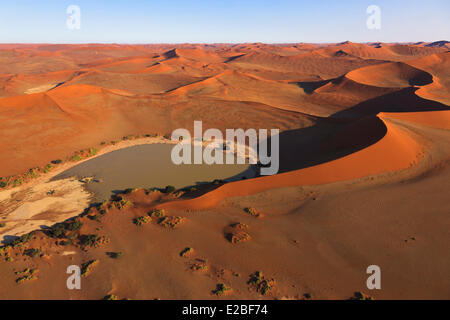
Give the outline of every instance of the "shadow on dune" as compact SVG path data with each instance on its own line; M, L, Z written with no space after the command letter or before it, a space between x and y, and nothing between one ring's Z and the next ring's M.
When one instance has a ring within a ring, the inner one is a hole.
M366 116L375 115L381 112L412 112L435 111L449 110L449 106L432 100L429 100L419 97L414 92L420 88L410 87L400 90L367 100L349 108L331 115L331 117L338 118L360 118Z
M312 81L304 82L293 82L296 84L306 92L304 93L311 94L317 89L337 79L331 79L329 80Z
M411 87L370 99L347 109L336 113L325 119L319 119L317 123L310 127L286 131L279 134L280 146L280 166L279 173L306 168L341 158L366 148L381 140L387 134L387 127L377 114L381 112L420 112L450 110L449 106L435 101L423 99L415 94L416 88ZM270 139L267 144L270 146Z

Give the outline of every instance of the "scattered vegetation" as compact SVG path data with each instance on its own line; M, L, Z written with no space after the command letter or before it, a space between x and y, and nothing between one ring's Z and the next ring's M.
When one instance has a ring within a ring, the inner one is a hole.
M257 217L263 216L257 211L258 210L252 207L248 207L244 209L244 211L252 216Z
M173 216L168 216L161 218L159 222L157 223L161 226L167 228L174 228L180 224L185 221L186 218L185 217Z
M177 189L174 187L175 186L169 185L165 187L164 192L165 193L171 193L175 191Z
M113 204L118 210L122 210L122 209L133 205L132 201L121 199L117 201L112 202L114 203Z
M153 218L161 218L165 216L165 210L163 209L155 209L148 213L149 216Z
M23 254L33 258L38 256L42 256L42 250L40 249L34 248L30 248L32 249L26 249Z
M139 217L138 217L134 219L133 218L133 223L137 225L137 226L141 226L141 225L149 223L151 221L151 217L149 216L141 216Z
M251 239L251 238L247 231L248 229L248 225L240 223L234 223L229 226L225 231L225 236L227 240L234 244L235 244L247 241Z
M28 242L32 239L32 233L28 233L21 236L13 241L12 242L11 244L13 247L18 246L19 246Z
M97 154L98 151L97 148L93 147L91 148L89 148L88 155L88 157L91 157Z
M22 271L15 272L16 275L19 276L16 280L16 283L20 284L26 281L32 280L36 278L35 276L38 271L37 269L33 269L27 268Z
M62 223L57 223L59 224L55 224L49 231L49 235L54 238L60 238L65 237L66 233L66 229L64 224Z
M117 296L113 294L108 294L110 295L106 295L103 299L104 300L118 300L118 297Z
M227 286L223 283L220 283L216 285L216 289L212 291L212 293L218 296L220 296L226 293L231 291L233 289Z
M88 218L91 220L99 222L100 221L100 217L97 215L88 215Z
M86 277L91 273L94 266L96 266L99 262L99 260L90 260L90 261L83 263L82 262L81 269L81 275L82 277Z
M186 257L190 255L194 252L194 249L190 247L187 247L181 251L180 254L181 257Z
M257 292L261 293L263 295L267 294L273 287L275 283L275 279L267 279L266 280L261 271L256 271L256 272L250 275L250 278L247 283L255 288Z
M124 194L130 194L139 190L139 188L129 188L125 190L124 189Z
M52 164L48 164L44 167L43 171L44 173L48 173L54 166Z
M2 228L6 226L6 224L4 223L0 223L0 228Z
M96 242L99 237L98 235L94 234L90 234L88 235L84 235L80 236L80 241L82 245L87 246L94 246Z
M355 292L353 298L352 296L351 300L374 300L374 298L362 292Z
M70 159L70 161L74 162L81 161L82 159L82 158L80 154L77 154L73 155Z
M71 231L75 231L80 230L84 223L77 219L71 222L66 225L66 229Z
M190 267L190 269L194 271L207 270L208 268L208 261L207 259L203 259L197 258L192 263Z
M111 258L116 259L122 256L122 252L107 252L106 254Z

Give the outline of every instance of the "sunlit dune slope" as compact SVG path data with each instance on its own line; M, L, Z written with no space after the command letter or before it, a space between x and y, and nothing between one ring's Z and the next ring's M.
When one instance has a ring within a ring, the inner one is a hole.
M407 64L399 62L391 63L393 62L361 68L350 72L345 76L350 79L363 84L379 87L393 87L395 88L413 86L423 86L432 83L432 75L419 69L414 68Z
M196 199L172 202L160 206L168 209L179 208L193 208L197 209L211 207L219 201L228 197L247 195L257 193L268 189L292 186L322 184L353 179L384 172L390 172L408 168L420 160L423 149L418 141L405 129L384 119L382 114L381 118L377 117L362 120L345 128L330 141L328 147L335 148L351 144L356 135L377 136L382 135L380 140L361 150L331 161L305 168L281 174L234 182L222 186ZM302 149L295 152L301 153Z

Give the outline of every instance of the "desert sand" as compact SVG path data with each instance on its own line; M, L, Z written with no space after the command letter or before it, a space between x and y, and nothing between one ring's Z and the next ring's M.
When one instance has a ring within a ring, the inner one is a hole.
M346 42L335 44L264 44L96 45L0 45L0 119L2 123L0 138L0 182L4 182L0 195L0 234L5 242L0 257L0 299L100 299L108 295L133 299L350 299L358 291L377 299L450 299L450 224L448 195L450 176L450 84L449 47L440 43L398 44L363 44ZM204 128L280 129L280 173L227 183L219 181L189 189L170 191L146 189L127 190L103 204L92 203L92 196L77 177L54 181L52 177L84 161L133 145L161 142L177 127L193 131L193 120L202 120ZM82 290L66 289L66 267L96 261L82 281ZM374 263L382 269L382 290L368 290L366 268ZM35 271L22 281L20 272L27 268ZM218 284L224 284L227 290L215 291ZM77 151L84 157L71 161ZM258 280L251 281L259 270Z

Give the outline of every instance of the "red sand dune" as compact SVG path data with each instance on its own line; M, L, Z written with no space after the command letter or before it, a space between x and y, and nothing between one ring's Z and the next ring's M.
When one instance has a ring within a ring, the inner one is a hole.
M390 172L408 168L420 160L423 150L419 143L414 139L408 131L384 119L385 114L379 117L361 121L358 125L352 125L349 132L341 132L345 139L350 139L371 125L375 130L379 130L378 126L372 124L380 118L386 127L386 133L382 139L374 144L360 151L335 160L314 166L286 173L235 182L226 184L198 198L189 200L167 203L157 206L169 209L202 209L214 206L221 200L230 197L248 195L264 191L268 189L304 185L326 184L339 181L350 180L385 172ZM333 143L338 143L338 138Z

